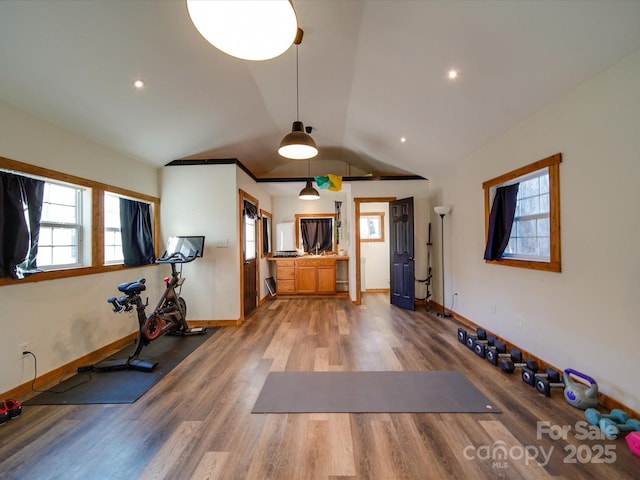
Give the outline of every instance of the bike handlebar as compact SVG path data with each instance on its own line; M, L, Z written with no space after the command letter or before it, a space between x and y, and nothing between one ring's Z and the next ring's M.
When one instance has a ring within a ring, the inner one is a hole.
M180 252L175 252L168 257L155 259L157 263L168 263L172 264L179 263L188 263L194 261L197 257L197 251L191 256L187 257Z

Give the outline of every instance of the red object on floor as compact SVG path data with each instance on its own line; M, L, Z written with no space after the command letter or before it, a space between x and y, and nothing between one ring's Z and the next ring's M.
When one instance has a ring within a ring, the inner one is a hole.
M3 402L0 406L0 425L2 425L6 423L9 419L9 413L7 409L6 408L6 402Z
M7 399L4 403L5 408L8 413L8 418L11 419L15 418L22 413L22 406L19 402L14 399Z
M626 440L632 452L636 455L640 457L640 432L635 431L630 433L626 436Z

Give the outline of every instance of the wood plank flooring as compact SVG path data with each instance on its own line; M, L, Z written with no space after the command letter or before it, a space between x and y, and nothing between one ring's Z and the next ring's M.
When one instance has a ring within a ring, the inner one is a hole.
M558 390L548 399L521 381L519 374L505 375L456 341L457 321L439 318L423 309L411 313L388 305L388 294L364 294L362 306L353 306L348 299L278 298L261 306L244 325L218 329L205 343L133 405L40 406L25 407L22 416L0 427L0 479L173 479L551 479L632 479L640 477L640 459L632 455L623 439L587 439L580 428L584 413L567 405ZM497 403L503 414L251 414L251 410L269 371L461 370L487 397ZM565 438L552 437L561 427L571 428ZM537 422L547 422L547 430L537 429Z

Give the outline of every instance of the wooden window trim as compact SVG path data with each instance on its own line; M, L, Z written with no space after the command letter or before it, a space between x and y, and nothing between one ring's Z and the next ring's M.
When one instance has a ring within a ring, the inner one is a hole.
M562 160L561 152L554 155L517 169L484 182L482 186L484 190L485 224L485 245L488 237L488 228L491 205L490 200L490 189L514 179L545 168L549 170L549 202L550 211L549 215L550 229L550 261L537 261L506 258L498 260L485 260L485 263L490 264L555 272L561 272L561 248L560 225L560 171L559 167Z
M270 236L269 240L270 252L263 252L263 227L262 222L259 229L260 253L261 258L271 256L273 249L272 241L273 235L272 233L273 229L273 217L271 213L265 210L260 209L260 213L261 221L264 222L265 217L269 219L269 225L270 223L269 230Z
M153 205L154 217L154 245L155 255L158 257L160 224L159 220L160 202L159 198L76 176L37 166L2 157L0 157L0 168L12 171L18 174L30 175L68 183L91 189L92 194L91 201L92 214L91 233L91 265L39 272L22 279L14 279L6 277L0 278L0 286L7 285L15 285L64 278L136 268L141 267L128 267L121 264L113 265L104 265L104 256L103 197L105 191L134 198L148 202ZM153 266L157 264L144 265Z
M335 233L337 217L337 213L310 213L306 214L295 214L296 243L296 248L302 248L300 244L300 220L306 218L333 218L332 230L333 228L333 238L332 243L333 249L327 254L337 254L336 247L335 237Z

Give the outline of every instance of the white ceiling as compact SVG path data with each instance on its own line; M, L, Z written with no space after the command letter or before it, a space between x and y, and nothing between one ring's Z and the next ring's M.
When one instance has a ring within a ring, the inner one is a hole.
M459 159L640 47L640 0L548 1L292 0L305 37L299 49L300 77L300 119L309 127L321 153L311 164L311 174L417 174L428 178L433 170ZM158 166L183 158L237 158L258 178L306 176L308 164L278 157L277 146L295 119L295 46L273 61L249 62L229 57L208 44L193 28L183 0L29 0L0 0L0 99L133 158ZM133 89L130 82L140 75L148 85L142 92ZM451 82L446 75L451 67L460 70L460 78Z

